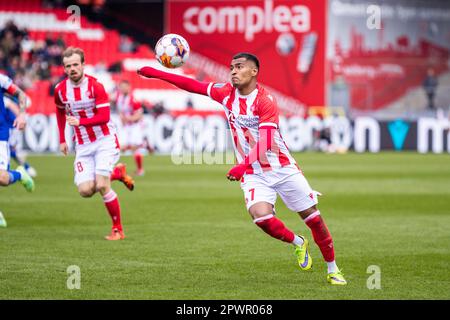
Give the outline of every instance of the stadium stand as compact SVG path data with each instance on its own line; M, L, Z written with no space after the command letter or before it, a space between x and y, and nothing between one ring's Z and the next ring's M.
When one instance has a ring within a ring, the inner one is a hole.
M0 1L0 71L12 77L30 96L32 103L29 109L29 114L40 113L49 114L54 112L53 95L53 87L64 75L60 55L66 46L75 46L83 48L86 54L86 73L94 75L104 83L107 91L112 92L115 87L115 83L121 79L129 80L134 90L135 98L149 108L153 105L164 101L165 109L179 111L185 109L189 95L182 93L170 84L160 81L145 79L136 75L136 69L144 65L160 66L154 58L154 53L149 45L136 43L130 36L122 34L119 30L107 28L99 23L90 21L82 14L79 19L73 18L66 8L47 7L44 2L39 0ZM197 71L187 65L181 69L173 71L195 77ZM204 109L211 109L210 104L204 103Z

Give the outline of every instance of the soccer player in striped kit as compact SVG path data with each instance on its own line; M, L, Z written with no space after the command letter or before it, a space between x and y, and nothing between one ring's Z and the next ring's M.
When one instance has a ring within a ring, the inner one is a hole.
M136 169L135 174L139 176L144 175L143 159L143 155L140 149L144 147L144 133L143 110L140 104L133 98L130 84L128 80L120 80L118 87L118 91L116 97L115 102L122 124L122 132L119 132L119 141L123 151L129 150L133 153L133 157L136 165Z
M346 285L346 280L336 264L332 237L317 207L317 193L312 189L290 153L280 134L278 108L273 97L256 82L260 67L257 57L248 53L239 53L233 57L230 66L231 83L208 83L158 70L151 67L144 67L138 70L139 75L150 78L158 78L190 92L207 95L223 105L230 127L236 155L238 162L227 174L227 178L232 181L241 181L247 208L255 224L272 237L293 245L300 269L307 270L312 267L312 260L308 248L308 241L305 237L297 235L286 227L282 221L275 216L274 205L278 194L290 210L297 212L311 230L314 240L320 249L327 264L327 281L334 285Z
M110 240L121 240L125 238L121 221L121 213L119 201L117 195L111 187L111 180L121 180L132 191L132 182L121 164L114 167L120 157L120 150L114 125L110 119L110 111L108 95L105 91L104 86L93 77L84 73L84 51L79 48L69 47L63 53L63 63L65 71L68 77L55 86L55 101L60 143L60 151L66 156L68 152L64 131L66 123L73 127L75 135L74 137L76 145L75 150L76 156L74 164L75 180L79 194L83 197L92 197L96 192L100 193L113 224L111 232L105 239Z

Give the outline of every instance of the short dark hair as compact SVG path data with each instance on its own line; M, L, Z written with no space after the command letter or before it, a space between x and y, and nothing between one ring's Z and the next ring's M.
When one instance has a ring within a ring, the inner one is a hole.
M253 61L255 64L259 72L260 66L259 61L257 57L250 53L242 52L233 56L233 60L241 58L245 58L247 60Z

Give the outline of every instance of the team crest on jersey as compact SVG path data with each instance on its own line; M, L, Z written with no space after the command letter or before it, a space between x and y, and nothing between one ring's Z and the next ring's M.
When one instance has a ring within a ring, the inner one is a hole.
M228 120L230 124L234 124L235 122L235 117L233 113L231 112L229 112L228 116Z
M94 98L92 96L92 92L89 90L86 91L86 96L90 99Z

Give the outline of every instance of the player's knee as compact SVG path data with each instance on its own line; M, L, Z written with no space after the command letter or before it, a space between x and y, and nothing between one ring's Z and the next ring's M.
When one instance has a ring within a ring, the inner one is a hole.
M7 186L9 183L9 176L8 172L4 170L0 170L0 186Z
M82 197L87 198L92 197L95 193L95 189L91 188L90 188L84 187L86 188L79 188L79 193Z
M313 205L313 206L309 208L302 211L298 212L303 219L305 219L309 216L314 213L318 210L316 205Z
M259 202L249 207L248 211L253 220L258 219L265 216L270 214L274 214L274 210L273 206L269 203L263 202Z
M110 189L110 185L107 183L102 181L98 181L96 184L96 191L102 193L100 194L105 194Z

